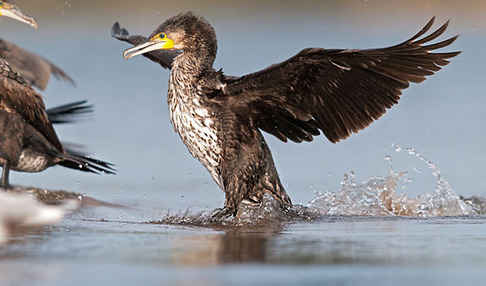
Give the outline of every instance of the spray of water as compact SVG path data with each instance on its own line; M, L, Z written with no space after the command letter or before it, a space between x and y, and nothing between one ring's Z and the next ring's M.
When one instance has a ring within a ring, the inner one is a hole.
M371 177L361 182L357 181L355 173L351 171L345 174L338 191L329 191L318 193L307 205L296 205L289 210L282 210L271 195L264 196L263 201L260 205L242 203L236 218L229 217L216 220L212 218L210 211L195 213L187 212L179 214L168 215L161 220L152 222L166 224L209 225L229 226L255 224L275 224L275 222L282 222L300 220L312 221L327 216L371 216L375 217L394 216L423 217L454 216L465 216L482 214L486 208L486 200L473 197L469 199L465 199L456 194L449 183L442 175L438 166L413 148L403 148L398 145L393 145L393 149L398 153L406 153L425 165L428 171L421 171L418 167L414 168L415 173L426 174L430 173L435 178L435 187L433 191L424 193L414 197L409 196L405 191L413 181L408 171L395 171L392 162L392 156L387 154L384 158L389 167L387 175Z
M388 175L383 177L372 177L362 182L357 183L353 172L345 175L339 191L319 193L307 206L317 211L322 215L353 215L376 216L407 216L422 217L475 215L479 213L472 203L466 201L456 194L446 179L442 177L439 167L413 148L403 148L398 145L393 145L395 152L404 152L424 163L434 177L436 185L433 192L422 194L416 197L410 197L401 191L412 181L407 172L399 172L394 170L392 166L392 155L384 156L390 167Z

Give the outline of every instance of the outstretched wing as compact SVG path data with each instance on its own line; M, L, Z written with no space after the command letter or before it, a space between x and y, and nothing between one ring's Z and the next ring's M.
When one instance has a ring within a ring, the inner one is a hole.
M330 50L315 48L305 49L288 60L258 72L235 79L228 80L224 92L227 97L238 96L232 102L239 105L245 104L246 108L234 108L243 111L256 126L286 142L288 138L294 142L310 141L322 131L331 142L337 142L366 127L385 113L387 109L398 102L402 90L408 87L410 82L418 83L424 81L426 77L433 74L449 63L448 59L457 55L461 52L432 53L432 51L450 45L458 36L433 44L427 44L441 35L447 28L449 21L429 35L421 38L430 28L435 20L434 16L422 30L408 40L400 44L383 49L351 50L338 49Z
M0 54L10 65L14 70L21 74L24 79L31 85L43 90L46 88L51 75L52 75L57 79L68 81L73 85L75 85L75 81L60 68L44 58L28 51L10 42L0 39Z
M42 97L34 91L22 77L10 67L6 61L0 58L0 109L10 112L20 114L25 121L31 125L38 131L45 136L46 139L61 152L64 150L56 134L45 110L45 106Z
M121 41L127 42L135 46L143 43L148 41L148 38L140 35L130 35L126 28L121 28L120 24L117 22L112 26L111 33L112 37L117 39ZM160 64L164 68L170 69L172 65L173 61L176 56L180 54L180 52L167 50L164 51L158 50L147 53L143 54L143 55L151 60Z

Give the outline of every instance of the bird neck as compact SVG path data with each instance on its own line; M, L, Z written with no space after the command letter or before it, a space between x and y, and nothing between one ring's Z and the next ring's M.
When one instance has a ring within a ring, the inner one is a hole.
M187 79L195 81L199 80L200 76L209 70L212 70L213 63L214 61L214 57L205 54L197 53L183 53L176 57L174 61L171 69L171 73L178 74L182 76Z

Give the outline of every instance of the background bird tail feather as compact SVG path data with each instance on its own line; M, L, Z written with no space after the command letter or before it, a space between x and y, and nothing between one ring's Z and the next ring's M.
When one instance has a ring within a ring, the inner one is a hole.
M69 144L66 146L65 144L65 153L60 155L63 160L58 164L60 165L69 168L91 173L100 174L100 173L111 174L115 174L116 170L114 169L114 165L108 162L96 159L89 157L89 155L82 151L76 150L74 144Z
M81 100L83 101L78 101L47 109L46 111L48 115L49 121L54 124L58 124L71 123L78 121L86 115L93 112L93 105L87 104L87 100Z

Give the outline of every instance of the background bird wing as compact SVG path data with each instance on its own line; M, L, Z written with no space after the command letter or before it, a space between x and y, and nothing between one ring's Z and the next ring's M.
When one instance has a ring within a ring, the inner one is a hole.
M60 151L64 150L47 115L42 97L31 88L28 84L18 73L11 69L7 62L1 59L0 60L0 108L9 112L14 112L21 115L24 120L45 136L46 139Z
M434 21L433 17L421 31L408 40L400 44L382 49L352 50L335 49L331 50L317 48L305 49L288 60L258 72L227 81L224 93L231 102L245 107L237 108L260 128L286 142L288 138L294 142L310 141L322 131L331 142L337 142L364 128L384 114L387 109L398 102L402 90L408 87L410 82L420 83L428 76L433 74L450 62L446 60L457 55L461 52L433 53L431 51L450 45L458 36L433 44L427 44L447 30L448 22L429 35L421 38L430 28Z
M74 86L76 86L76 84L74 80L68 75L59 67L48 60L44 58L40 57L38 58L41 60L42 60L49 65L50 71L50 72L55 78L59 80L63 80L68 82ZM45 89L45 87L43 88L39 87L42 89Z
M127 42L135 46L139 45L148 41L148 38L140 35L130 35L126 28L121 28L120 24L117 21L112 27L111 33L112 37L117 39L121 41ZM174 57L181 53L180 52L167 50L164 51L158 50L143 54L146 57L151 60L160 64L164 68L170 69L171 68Z
M48 60L42 57L28 51L10 42L4 40L0 40L0 54L10 65L14 70L21 74L24 79L31 85L43 90L46 88L51 74L57 79L61 79L69 82L73 85L75 85L75 81L60 68Z

